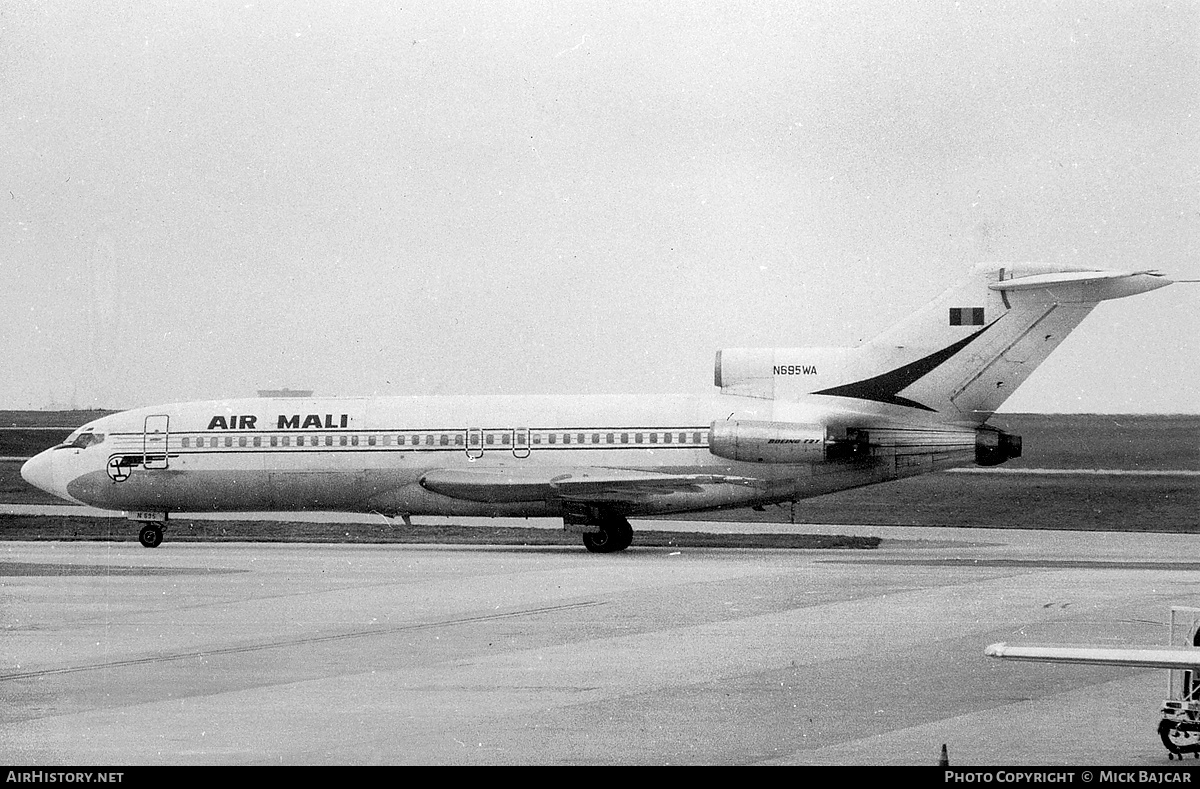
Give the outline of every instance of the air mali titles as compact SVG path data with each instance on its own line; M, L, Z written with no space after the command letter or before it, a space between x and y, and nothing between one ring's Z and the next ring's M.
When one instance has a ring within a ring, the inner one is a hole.
M345 414L336 415L330 414L284 415L277 415L277 422L274 429L280 430L291 429L335 429L348 427L349 415ZM253 430L260 429L257 424L258 417L254 415L215 415L210 420L206 430Z

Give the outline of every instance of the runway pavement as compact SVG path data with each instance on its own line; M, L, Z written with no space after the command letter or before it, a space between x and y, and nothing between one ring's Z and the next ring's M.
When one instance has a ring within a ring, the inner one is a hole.
M620 555L590 555L581 548L546 548L168 543L152 551L131 543L0 542L0 750L9 762L42 765L120 764L935 764L944 742L952 765L1166 765L1168 756L1155 734L1166 671L1001 662L983 657L984 646L997 641L1163 643L1170 604L1200 604L1200 568L1192 535L806 525L805 532L883 536L875 551L632 548ZM703 529L763 529L763 524L705 524Z

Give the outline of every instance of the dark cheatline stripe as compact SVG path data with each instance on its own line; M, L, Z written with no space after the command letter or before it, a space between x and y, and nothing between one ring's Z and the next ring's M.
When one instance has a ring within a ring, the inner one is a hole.
M936 410L917 402L897 395L897 393L929 373L952 357L1004 317L1000 318L971 335L941 350L884 374L852 383L818 391L813 393L827 395L856 398L931 411Z

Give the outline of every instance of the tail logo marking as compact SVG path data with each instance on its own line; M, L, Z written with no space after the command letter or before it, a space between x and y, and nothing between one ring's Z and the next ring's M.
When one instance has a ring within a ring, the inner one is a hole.
M932 412L934 409L912 400L899 396L898 392L909 386L941 365L997 323L999 318L971 335L941 350L881 375L855 382L814 392L816 394L855 398L915 408ZM977 309L982 316L982 308L971 308Z

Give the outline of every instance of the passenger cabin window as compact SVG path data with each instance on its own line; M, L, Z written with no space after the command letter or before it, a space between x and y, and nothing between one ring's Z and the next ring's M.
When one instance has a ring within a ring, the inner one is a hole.
M371 446L375 446L376 444L376 437L373 435L368 437L368 445Z
M243 436L244 437L239 437L239 447L246 447L247 445L247 438Z
M278 437L276 436L271 436L270 439L270 446L274 447L278 445Z
M290 445L290 437L288 436L283 436L282 439L282 446L287 447L291 446Z
M253 447L261 447L262 440L260 435L253 438Z

